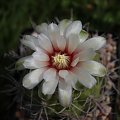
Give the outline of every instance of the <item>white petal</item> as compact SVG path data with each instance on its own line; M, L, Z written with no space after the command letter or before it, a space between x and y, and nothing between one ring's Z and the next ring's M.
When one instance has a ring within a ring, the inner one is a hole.
M49 61L49 59L50 59L48 55L43 52L34 52L32 55L34 59L41 61Z
M72 61L71 66L73 67L77 65L77 64L80 60L79 61L79 57L78 57Z
M75 59L79 57L79 61L84 61L92 59L95 55L95 53L93 49L86 49L84 50L83 50L77 54L75 55L73 59Z
M78 80L77 76L72 72L70 70L69 73L65 79L66 82L70 82L67 84L71 84L74 89L77 90L76 85L76 84Z
M35 50L39 47L38 44L39 43L38 40L39 42L38 38L37 38L34 36L29 35L25 35L21 41L22 43L23 44L28 47L34 50Z
M57 25L53 23L51 23L48 27L48 29L49 37L52 43L54 48L57 49L58 48L57 43L57 39L60 39L60 33L59 29Z
M60 70L59 72L59 76L65 79L68 75L70 73L66 70Z
M53 48L51 42L48 37L44 34L41 33L38 37L40 39L39 42L40 47L49 52L50 53L54 52L53 51Z
M58 78L56 74L56 70L52 68L48 69L48 70L44 72L43 77L45 80L44 84L43 85L42 90L43 94L46 94L44 95L49 94L53 94L57 86L58 82Z
M77 81L77 77L70 71L66 70L60 70L59 72L59 76L64 79L66 83L71 85L74 89L76 89L75 85Z
M103 77L106 73L106 69L102 64L95 61L84 61L86 62L82 62L80 63L80 67L81 67L87 71L91 74L96 76Z
M46 23L42 23L42 24L35 27L36 32L40 34L41 33L43 33L48 36L48 24Z
M62 36L60 36L60 40L58 37L57 42L57 44L58 48L62 51L64 51L66 46L66 39Z
M34 69L39 68L36 64L32 56L27 56L29 57L22 58L24 59L23 66L26 68L30 69Z
M58 91L59 93L59 100L62 106L67 107L71 104L72 100L72 88L70 84L68 84L63 80L64 81L60 80L59 83Z
M36 50L36 52L48 54L48 52L41 47L38 47Z
M79 34L82 29L82 23L79 21L75 21L73 22L66 28L65 33L65 37L68 38L70 34Z
M21 70L25 68L23 64L26 59L30 59L30 61L32 57L31 56L27 56L27 57L20 58L16 63L16 68L17 70Z
M34 56L30 56L22 58L18 61L18 63L22 63L25 69L26 68L31 69L35 69L47 66L49 65L49 62L47 61L40 61L39 59L37 60L32 57Z
M51 79L56 78L56 70L53 68L51 68L46 71L44 73L43 77L45 80L46 81L53 80Z
M23 86L28 89L32 89L33 88L42 81L43 77L42 79L42 73L47 69L43 68L41 69L37 69L27 74L23 79Z
M48 95L52 95L54 93L58 83L58 78L56 77L51 78L53 79L49 79L49 81L45 81L43 84L42 89L43 94L46 95L47 94Z
M81 43L85 41L88 37L89 36L88 32L84 31L86 30L81 30L80 35L79 33L79 38Z
M79 35L74 34L70 34L69 36L68 47L68 51L70 54L76 49L79 44Z
M60 21L59 25L58 25L60 29L60 35L64 35L64 31L66 27L72 23L72 21L71 20L63 19L65 20Z
M92 88L95 84L96 83L96 79L89 74L89 73L85 71L80 68L79 68L74 71L75 73L78 77L79 82L84 85L84 86L88 88Z
M82 44L81 44L80 48L84 48L87 49L92 48L93 50L97 50L104 46L106 43L106 41L104 37L98 36L96 37L92 37L94 38L89 39Z
M46 67L49 65L51 64L47 61L43 61L37 60L34 59L34 63L37 68Z

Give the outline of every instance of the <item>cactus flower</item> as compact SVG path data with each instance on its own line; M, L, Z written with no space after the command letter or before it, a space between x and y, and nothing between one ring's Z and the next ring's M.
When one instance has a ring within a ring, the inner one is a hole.
M45 95L50 95L54 94L54 93L57 88L58 92L59 100L62 106L68 106L71 104L72 100L72 89L77 89L76 87L76 83L79 82L83 85L88 88L92 88L95 85L96 81L95 76L103 77L106 73L106 69L102 64L97 62L92 59L95 55L97 50L104 46L106 42L105 38L100 36L96 36L88 39L88 33L82 29L82 25L81 21L79 21L61 20L58 25L54 23L49 24L43 23L35 27L36 34L34 35L25 35L21 41L24 45L30 48L34 51L32 55L22 58L18 61L22 61L22 66L27 69L31 69L31 70L23 79L23 86L28 89L32 89L37 85L43 80L44 80L42 87L42 93Z

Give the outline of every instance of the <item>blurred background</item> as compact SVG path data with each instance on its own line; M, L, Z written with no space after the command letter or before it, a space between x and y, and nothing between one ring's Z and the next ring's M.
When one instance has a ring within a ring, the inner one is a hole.
M32 26L32 22L39 24L43 22L47 22L47 23L56 21L56 18L60 20L65 19L70 19L71 17L75 20L77 19L82 21L83 25L85 25L89 26L89 30L94 31L98 31L102 33L112 33L117 35L118 37L120 34L120 1L118 0L0 0L0 57L1 55L0 62L0 74L2 75L6 74L5 67L9 65L9 64L13 62L10 58L4 59L3 60L3 55L4 53L8 53L9 51L17 49L18 43L20 39L21 33L22 33L27 29L31 30ZM0 97L0 104L1 102L0 109L0 120L4 115L8 108L10 108L9 103L13 100L11 97L7 96L3 93ZM6 89L5 88L6 81L3 80L5 79L1 79L0 84L0 90Z

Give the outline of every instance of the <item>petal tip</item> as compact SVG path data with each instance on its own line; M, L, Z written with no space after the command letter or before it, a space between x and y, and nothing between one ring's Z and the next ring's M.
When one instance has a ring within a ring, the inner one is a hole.
M95 85L97 81L95 79L94 83L90 83L88 87L90 89Z
M23 87L30 90L31 89L32 89L29 85L28 87L28 83L25 81L24 80L22 84L23 86Z
M104 77L107 73L107 69L103 66L101 70L100 69L101 76L99 77Z

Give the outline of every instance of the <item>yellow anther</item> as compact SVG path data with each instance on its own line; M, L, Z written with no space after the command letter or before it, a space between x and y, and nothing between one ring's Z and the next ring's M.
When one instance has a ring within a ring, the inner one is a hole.
M53 65L55 66L59 69L67 68L69 64L70 60L68 55L67 57L65 54L60 55L62 54L55 54L57 55L53 56Z

